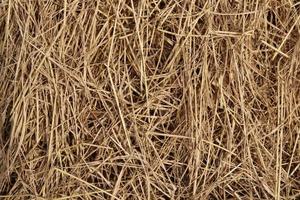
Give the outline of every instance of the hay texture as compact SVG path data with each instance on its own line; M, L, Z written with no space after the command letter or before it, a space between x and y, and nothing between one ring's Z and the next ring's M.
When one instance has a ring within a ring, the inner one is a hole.
M300 2L295 0L0 0L0 198L11 199L61 200L66 199L154 200L259 199L300 199L300 41L299 36Z

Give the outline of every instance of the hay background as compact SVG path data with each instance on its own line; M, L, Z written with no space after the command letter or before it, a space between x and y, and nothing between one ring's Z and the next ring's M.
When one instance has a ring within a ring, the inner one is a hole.
M299 18L299 1L287 0L139 0L71 0L48 1L30 0L1 0L0 5L0 107L1 111L0 130L0 191L1 199L212 199L299 199L300 187L300 115Z

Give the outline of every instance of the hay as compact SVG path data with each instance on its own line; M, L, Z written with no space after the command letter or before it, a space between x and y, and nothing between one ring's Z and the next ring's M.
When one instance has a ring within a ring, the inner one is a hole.
M0 168L0 199L135 199L139 200L172 199L299 199L300 189L300 56L299 25L300 21L299 2L291 0L169 0L112 0L108 1L84 0L2 0L0 4L0 107L1 111Z

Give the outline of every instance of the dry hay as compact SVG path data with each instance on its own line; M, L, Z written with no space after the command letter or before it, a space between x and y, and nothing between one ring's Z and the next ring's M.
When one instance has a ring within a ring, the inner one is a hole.
M300 187L300 54L299 26L300 14L299 1L287 0L122 0L52 0L2 0L0 4L0 107L1 111L0 174L0 199L135 199L143 200L166 199L299 199Z

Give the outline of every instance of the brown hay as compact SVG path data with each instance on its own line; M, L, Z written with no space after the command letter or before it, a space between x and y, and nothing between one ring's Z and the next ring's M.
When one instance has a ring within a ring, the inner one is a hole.
M1 111L0 130L0 199L148 199L300 199L300 47L299 26L300 20L299 1L293 0L138 0L112 0L108 1L84 0L1 0L0 5L0 107Z

